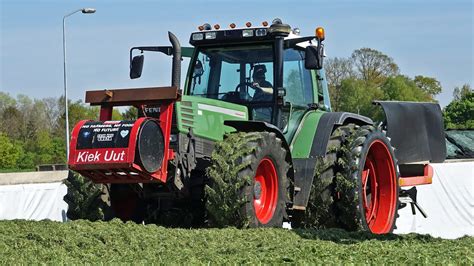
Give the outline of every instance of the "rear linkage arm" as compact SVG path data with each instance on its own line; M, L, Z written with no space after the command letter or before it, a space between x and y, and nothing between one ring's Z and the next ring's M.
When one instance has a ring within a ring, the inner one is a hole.
M415 207L419 210L423 217L426 218L428 217L424 210L421 208L417 202L417 191L416 187L406 190L401 190L399 196L401 198L407 199L402 201L401 205L400 209L401 208L405 207L407 203L410 203L412 211L412 214L415 215L416 213Z

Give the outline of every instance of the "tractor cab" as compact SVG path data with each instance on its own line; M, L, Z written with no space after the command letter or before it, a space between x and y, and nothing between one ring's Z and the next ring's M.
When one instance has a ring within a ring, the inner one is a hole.
M248 120L267 122L280 128L289 140L297 128L298 122L307 110L319 108L330 111L330 105L324 71L322 67L323 54L322 43L324 33L320 36L301 37L297 28L291 29L289 25L283 24L277 18L269 27L266 21L259 27L252 27L251 23L247 23L245 28L235 28L235 24L231 24L229 29L220 29L220 25L215 25L213 30L209 24L198 27L200 31L191 34L190 42L195 48L190 65L183 94L192 98L197 97L220 101L245 106L248 112ZM312 53L308 58L305 53Z
M275 127L284 134L286 141L290 143L304 115L310 110L331 111L326 79L323 67L324 47L322 43L324 39L324 28L317 28L314 36L301 37L298 28L293 29L279 19L274 19L271 25L264 21L261 26L254 26L248 21L243 28L237 28L233 22L227 29L223 29L217 24L212 27L207 23L198 27L199 31L193 32L189 41L193 48L187 48L174 46L155 46L133 47L130 51L130 75L131 79L140 77L144 59L142 54L132 57L133 50L158 52L173 55L172 86L180 87L180 62L182 57L190 57L190 62L180 101L176 102L175 114L176 126L172 131L178 134L192 131L196 136L211 141L220 141L226 133L233 131L236 127L226 127L226 122L235 120L258 121ZM141 113L145 116L158 117L150 112ZM154 110L152 107L145 110Z

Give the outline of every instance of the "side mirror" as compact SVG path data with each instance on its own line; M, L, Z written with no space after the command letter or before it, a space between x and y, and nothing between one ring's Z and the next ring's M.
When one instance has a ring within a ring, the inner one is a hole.
M305 68L308 69L322 69L323 65L324 51L324 47L320 42L318 46L307 46L305 50Z
M130 78L133 79L139 78L141 76L143 67L144 60L144 56L142 55L137 55L139 56L134 56L131 62L130 69Z

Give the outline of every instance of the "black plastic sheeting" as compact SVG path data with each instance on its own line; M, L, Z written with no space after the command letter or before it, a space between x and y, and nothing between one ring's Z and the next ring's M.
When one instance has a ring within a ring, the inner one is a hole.
M398 161L401 164L423 161L429 161L433 163L442 163L446 158L446 149L444 137L444 131L443 120L441 110L439 105L435 103L428 103L389 101L375 101L374 103L379 105L383 108L385 115L387 127L387 136L391 137L391 142L395 148L395 154Z
M446 130L446 141L447 155L447 159L470 159L474 158L474 128L469 130Z

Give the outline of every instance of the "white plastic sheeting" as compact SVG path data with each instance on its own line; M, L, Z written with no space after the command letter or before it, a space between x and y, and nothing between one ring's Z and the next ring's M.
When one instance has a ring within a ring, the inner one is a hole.
M423 234L428 234L432 236L450 239L458 238L465 235L474 236L474 161L466 161L464 162L451 162L440 164L431 164L434 170L433 183L429 185L423 185L417 186L418 193L417 198L417 202L427 214L429 218L424 218L417 210L416 215L412 215L410 204L399 211L400 216L397 220L395 233L401 234L413 232Z
M61 182L57 182L53 183L22 184L10 185L0 185L0 220L24 219L31 220L38 220L49 219L55 221L66 221L67 204L63 200L64 195L67 193L67 187Z

